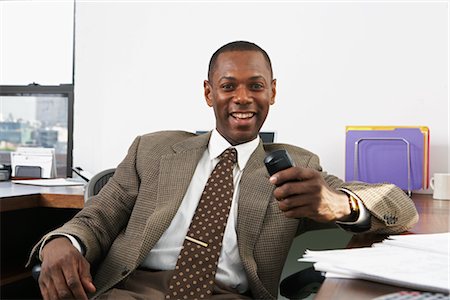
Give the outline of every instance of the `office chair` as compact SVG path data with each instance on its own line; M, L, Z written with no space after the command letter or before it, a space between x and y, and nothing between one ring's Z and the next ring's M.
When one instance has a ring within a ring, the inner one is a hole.
M114 168L110 168L112 169L107 169L98 173L91 178L87 184L85 188L84 198L86 202L90 197L91 197L98 194L103 187L109 180L114 174L114 173L116 169Z
M324 275L320 271L316 271L313 267L309 267L293 274L283 279L280 284L280 294L284 297L291 299L301 299L305 298L314 293L316 293L325 279Z
M85 188L84 198L85 202L91 197L98 194L103 187L114 174L116 168L112 168L100 172L95 175L90 179ZM32 277L37 281L38 281L41 269L41 263L36 263L38 264L34 265L31 271L32 273Z

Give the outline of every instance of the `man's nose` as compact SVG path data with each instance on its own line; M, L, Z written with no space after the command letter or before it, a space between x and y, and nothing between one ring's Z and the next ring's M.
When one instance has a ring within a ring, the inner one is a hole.
M252 102L251 94L249 90L246 87L242 86L241 86L236 89L236 93L234 99L235 102L239 104L247 104Z

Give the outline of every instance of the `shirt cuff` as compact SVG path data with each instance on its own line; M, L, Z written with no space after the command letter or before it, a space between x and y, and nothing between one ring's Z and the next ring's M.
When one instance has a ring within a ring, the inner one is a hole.
M61 237L62 236L68 238L72 244L80 253L84 255L80 242L74 237L71 235L64 233L60 233L56 232L48 236L43 240L39 249L39 259L42 263L42 250L45 245L51 240L57 237Z
M338 190L343 192L348 195L353 197L357 201L359 209L359 214L357 220L351 222L339 221L335 223L345 230L353 232L362 232L370 229L371 221L371 215L369 211L365 206L360 198L351 191L347 189L343 188L339 188Z

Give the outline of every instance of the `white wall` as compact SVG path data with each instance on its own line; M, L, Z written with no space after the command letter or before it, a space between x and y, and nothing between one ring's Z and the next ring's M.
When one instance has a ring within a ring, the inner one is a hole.
M449 172L448 35L448 3L444 2L292 2L200 3L106 2L77 2L76 19L74 164L93 172L115 166L122 160L134 136L163 129L206 130L214 127L213 111L206 104L203 97L203 85L210 56L220 46L230 41L242 39L254 41L267 50L273 62L274 74L278 81L277 103L272 108L263 130L277 131L277 141L291 143L308 149L320 155L325 170L344 178L345 125L428 125L431 132L431 172Z
M73 20L74 0L65 0L56 2L38 0L24 1L0 0L0 85L27 85L34 82L43 85L72 84L73 46Z

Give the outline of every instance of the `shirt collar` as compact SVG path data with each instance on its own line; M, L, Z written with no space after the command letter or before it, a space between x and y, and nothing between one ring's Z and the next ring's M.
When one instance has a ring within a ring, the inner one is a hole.
M260 141L259 136L251 141L241 144L234 146L232 146L215 128L212 132L208 147L209 155L211 160L218 158L219 155L228 148L233 147L237 150L238 166L240 170L244 169L251 155L258 146Z

